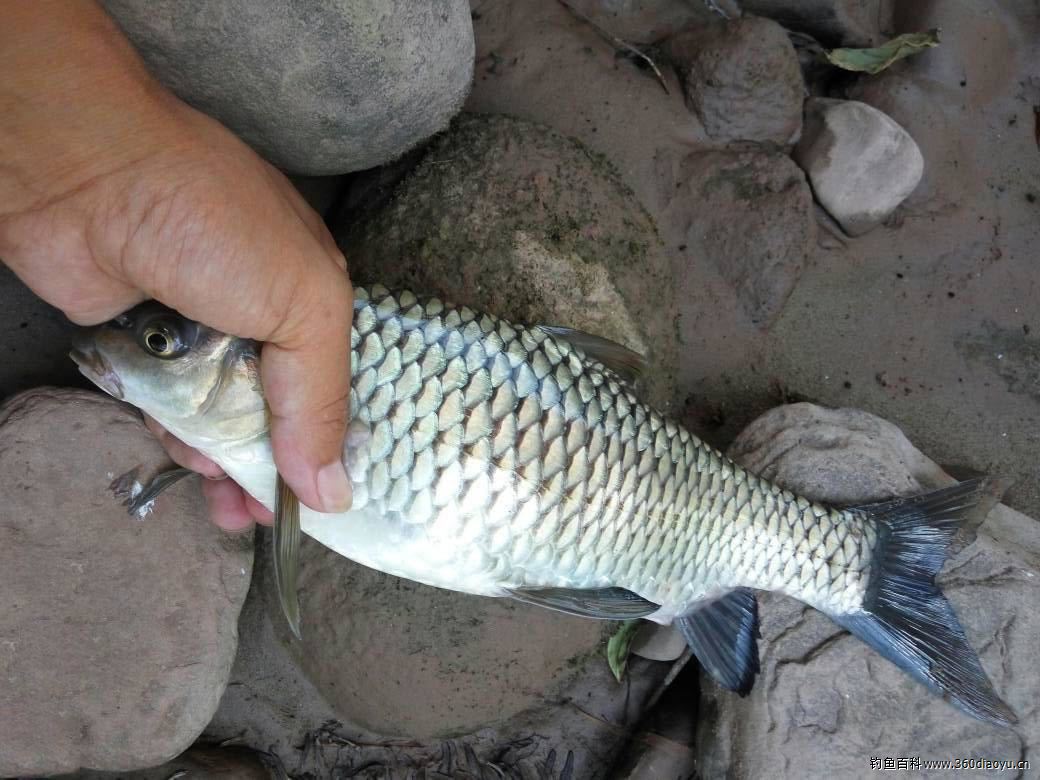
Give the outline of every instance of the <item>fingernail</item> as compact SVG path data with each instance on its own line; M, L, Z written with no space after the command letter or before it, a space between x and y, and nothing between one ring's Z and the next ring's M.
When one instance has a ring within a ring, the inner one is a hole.
M228 478L227 474L223 472L217 475L209 475L203 474L204 478L211 481L220 481L224 480Z
M351 486L345 470L341 462L337 461L325 465L318 472L317 481L318 496L326 513L347 511L350 507L352 495Z

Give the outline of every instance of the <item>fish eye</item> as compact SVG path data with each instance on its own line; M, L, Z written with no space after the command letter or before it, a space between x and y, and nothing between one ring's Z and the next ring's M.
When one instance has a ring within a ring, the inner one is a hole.
M152 322L142 330L140 342L144 349L155 357L163 359L171 359L182 356L187 350L187 345L175 325L165 322Z

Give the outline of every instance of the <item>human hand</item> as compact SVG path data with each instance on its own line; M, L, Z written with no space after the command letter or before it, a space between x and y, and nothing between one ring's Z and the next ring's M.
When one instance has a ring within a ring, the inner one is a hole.
M79 324L94 324L111 318L150 297L219 330L262 341L261 377L272 418L272 445L279 472L303 503L320 511L343 511L350 503L350 486L341 462L349 388L349 332L352 315L352 293L344 259L321 220L282 175L219 124L177 100L149 76L134 51L99 7L79 0L52 0L12 6L0 37L0 139L7 159L0 171L0 257L37 294ZM270 523L271 515L230 480L209 479L203 484L213 521L230 531L248 528L254 519ZM214 479L223 476L220 468L149 421L174 461Z

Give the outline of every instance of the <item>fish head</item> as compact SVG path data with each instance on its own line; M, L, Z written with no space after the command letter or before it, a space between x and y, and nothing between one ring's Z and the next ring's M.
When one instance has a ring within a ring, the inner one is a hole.
M78 365L81 373L112 396L140 408L181 439L197 447L204 442L229 442L250 439L267 432L268 417L259 378L259 345L254 341L232 336L195 322L160 304L150 300L104 324L82 331L74 340L70 356Z

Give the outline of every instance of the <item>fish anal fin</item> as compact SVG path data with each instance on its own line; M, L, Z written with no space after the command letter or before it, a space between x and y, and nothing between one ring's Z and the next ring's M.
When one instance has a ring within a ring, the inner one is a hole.
M722 686L743 696L749 692L759 671L757 602L753 591L740 587L717 599L697 607L682 617L676 619L675 623L705 671Z
M560 326L540 326L543 331L568 342L582 351L588 358L601 364L627 383L632 384L646 372L646 362L644 356L618 343L605 338L571 328Z
M632 592L622 588L614 587L595 589L578 589L554 587L526 588L508 589L507 594L516 600L576 616L600 619L625 620L645 617L657 611L660 606L643 598Z

